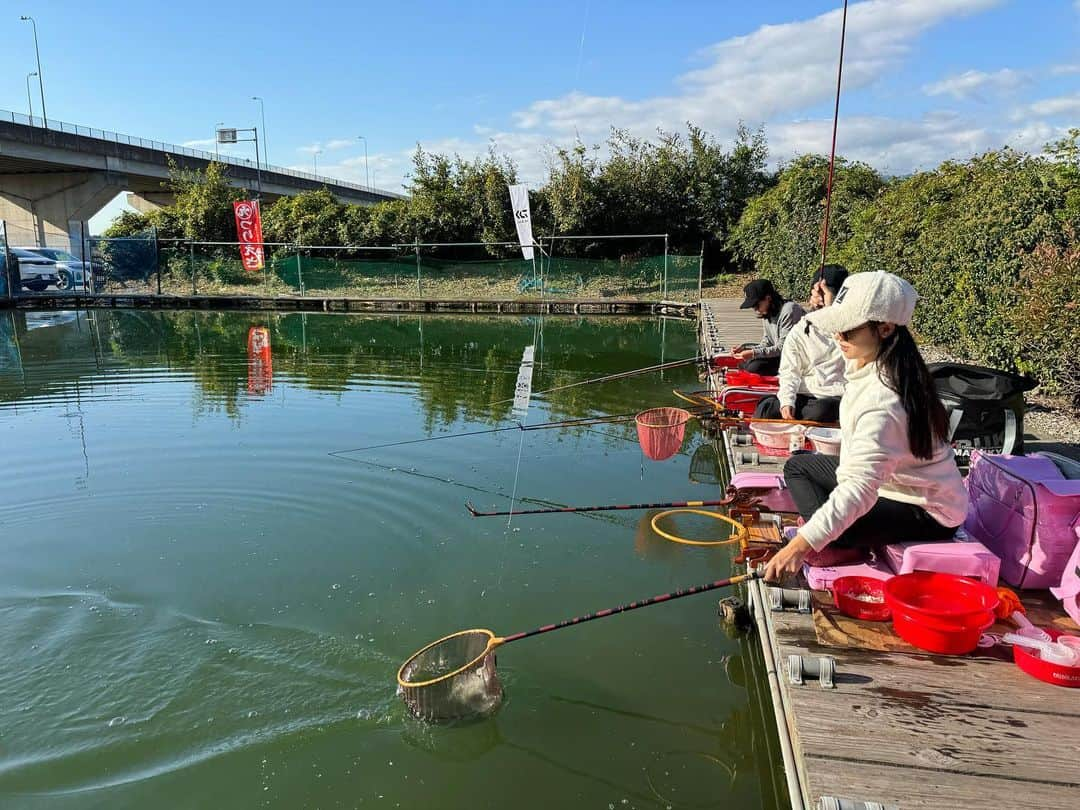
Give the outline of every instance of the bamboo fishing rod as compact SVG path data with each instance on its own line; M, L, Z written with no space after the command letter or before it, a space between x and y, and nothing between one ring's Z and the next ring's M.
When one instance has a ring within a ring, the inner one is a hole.
M588 427L594 425L633 421L641 411L628 413L539 423L531 425L517 424L503 427L458 433L385 443L343 450L333 451L327 455L337 456L364 451L409 445L449 439L491 434L510 431L531 431L556 428ZM693 416L707 415L708 411L700 407L687 411Z

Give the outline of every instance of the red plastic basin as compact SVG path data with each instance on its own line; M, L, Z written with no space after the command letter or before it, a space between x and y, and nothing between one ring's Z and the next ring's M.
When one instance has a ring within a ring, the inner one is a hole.
M916 616L900 608L893 607L892 617L894 630L903 639L914 646L933 653L952 655L960 655L968 653L976 649L980 637L984 631L994 624L995 618L993 612L965 616L963 620L956 622L931 619L924 616Z
M891 612L890 607L885 601L883 581L875 578L851 575L837 578L832 585L833 598L837 608L844 614L853 618L872 621L884 621L889 619ZM869 598L878 601L868 601Z
M1013 645L1014 661L1021 670L1038 679L1054 685L1076 688L1080 688L1080 666L1070 667L1044 661L1037 651L1018 645ZM1055 641L1061 633L1051 628L1046 630Z
M999 601L996 590L985 583L950 574L920 571L899 575L888 580L884 587L886 601L894 612L901 611L913 618L943 621L954 625L979 623L988 611L992 613Z

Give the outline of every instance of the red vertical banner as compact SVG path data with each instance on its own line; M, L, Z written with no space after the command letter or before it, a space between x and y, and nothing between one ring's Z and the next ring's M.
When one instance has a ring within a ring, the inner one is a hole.
M244 268L249 271L256 271L264 268L264 251L259 204L257 200L249 201L234 201L234 212L241 257Z
M265 327L250 327L248 337L248 391L252 394L264 394L271 391L273 374L272 361L272 355L269 329Z

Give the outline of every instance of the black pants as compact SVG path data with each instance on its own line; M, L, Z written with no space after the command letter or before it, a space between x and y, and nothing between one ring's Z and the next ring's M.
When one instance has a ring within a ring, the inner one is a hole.
M829 546L839 548L874 547L898 542L917 541L927 542L948 540L953 536L957 527L944 527L931 517L922 507L880 497L869 512L859 518ZM807 520L826 502L831 492L837 487L836 471L839 461L837 457L814 453L793 455L786 463L784 469L785 481L802 517Z
M740 363L739 368L751 372L763 375L772 376L778 376L780 360L780 356L769 358L753 358Z
M797 394L795 405L795 418L804 420L833 423L839 420L840 398L817 398L807 395ZM760 400L754 411L754 416L763 419L776 419L781 418L781 405L779 399L773 395Z

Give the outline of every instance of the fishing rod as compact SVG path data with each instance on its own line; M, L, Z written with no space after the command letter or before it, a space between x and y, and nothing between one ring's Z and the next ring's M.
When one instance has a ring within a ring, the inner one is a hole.
M675 388L672 393L677 397L700 408L712 407L715 413L710 417L721 424L776 424L799 425L813 427L838 428L838 424L808 420L747 417L735 412L728 412L721 408L717 402L708 399L706 394L702 392L684 393Z
M538 514L567 513L581 513L620 510L633 510L717 506L728 505L732 503L731 497L717 500L701 500L609 505L578 506L501 511L477 511L470 502L466 500L466 508L473 517L512 516Z
M586 385L623 379L642 374L670 369L692 364L706 359L701 355L690 358L663 363L622 372L615 373L599 377L562 385L539 391L533 392L533 396L540 395ZM513 398L508 398L490 404L497 405L513 401Z
M530 431L557 428L587 427L594 425L633 421L641 411L628 413L564 420L528 425L516 424L510 426L436 436L386 443L330 452L328 455L336 456L357 452L395 447L440 440L490 434L511 431ZM707 411L700 407L696 411L690 411L691 416L706 415Z

